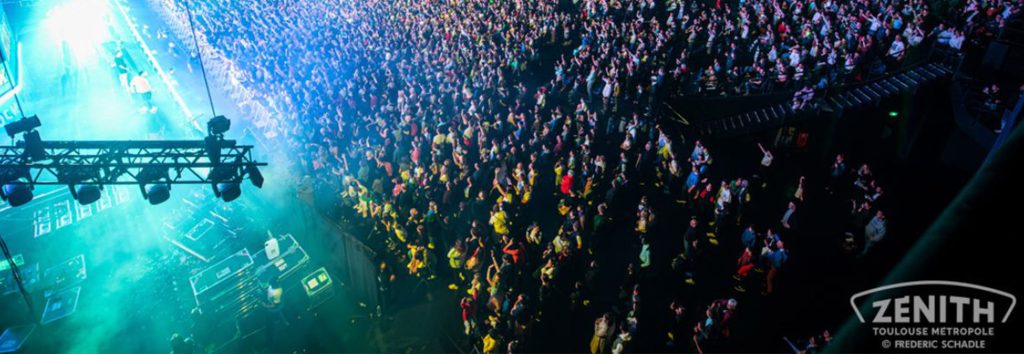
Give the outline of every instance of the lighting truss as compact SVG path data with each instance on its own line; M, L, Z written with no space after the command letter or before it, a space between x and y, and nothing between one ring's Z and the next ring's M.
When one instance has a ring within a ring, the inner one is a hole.
M266 162L257 162L252 156L253 145L238 145L235 140L209 139L205 140L138 141L42 141L39 146L44 152L46 158L40 159L29 158L25 145L11 146L0 146L0 182L15 185L66 185L72 183L76 185L135 185L147 183L141 176L143 169L154 169L170 172L165 183L182 184L239 183L257 173L257 166L267 166Z

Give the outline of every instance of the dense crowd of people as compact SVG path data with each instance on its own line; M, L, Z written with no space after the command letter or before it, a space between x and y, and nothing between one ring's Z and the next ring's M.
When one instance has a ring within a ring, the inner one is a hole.
M338 204L351 225L374 230L384 240L379 277L384 308L395 295L390 284L401 276L443 282L456 292L467 341L485 353L547 350L552 330L593 326L568 337L566 350L623 353L638 336L662 338L666 346L702 350L723 345L741 305L726 292L703 309L687 308L685 299L673 300L667 310L650 307L651 279L658 278L677 298L705 268L702 259L713 246L737 251L734 293L756 290L768 297L777 292L790 255L785 243L799 233L808 194L822 194L851 203L847 238L852 255L868 255L886 236L883 189L866 163L852 170L842 154L822 173L831 176L827 190L805 190L805 177L793 182L785 206L759 202L778 175L771 149L761 146L762 157L737 174L716 173L710 147L685 140L650 115L652 102L676 94L750 94L812 86L820 89L900 66L912 49L932 42L957 49L968 36L965 24L1001 24L1020 11L1013 1L968 1L966 15L956 22L938 22L923 0L679 2L582 0L578 1L400 0L267 2L234 0L192 2L201 44L212 72L264 132L298 154L295 164ZM180 1L153 0L175 20L185 32L188 22ZM651 313L667 314L671 321L645 324Z

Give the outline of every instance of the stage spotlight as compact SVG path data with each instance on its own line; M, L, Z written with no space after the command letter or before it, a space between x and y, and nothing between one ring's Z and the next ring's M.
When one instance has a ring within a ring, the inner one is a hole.
M215 196L229 202L237 198L240 194L240 177L235 166L218 165L213 167L206 178L211 182Z
M27 168L9 167L0 167L0 184L3 184L0 188L0 199L6 200L10 205L15 207L23 205L29 202L34 198L33 191L33 187L30 182L32 181L31 177Z
M5 184L0 191L0 196L5 200L13 207L18 207L32 201L34 197L32 186L25 184Z
M33 116L21 119L5 125L4 128L9 137L14 138L18 134L28 132L32 130L41 126L41 123L38 116L33 115Z
M251 165L246 168L247 173L249 174L250 182L258 188L262 188L263 182L264 182L264 178L262 174L259 170L257 166Z
M64 166L57 169L56 173L58 182L67 184L74 199L78 201L81 205L87 205L93 203L98 200L101 196L102 185L92 184L82 184L85 183L96 182L100 175L99 169L91 166Z
M142 169L136 177L144 198L148 200L153 205L159 204L169 199L169 192L170 188L169 184L165 182L161 183L161 181L169 181L168 169L149 166Z
M226 202L230 202L236 199L240 196L241 192L240 188L240 184L235 182L229 182L225 183L219 183L215 185L214 190L216 196L220 198Z
M97 201L102 197L102 186L92 185L80 185L76 187L69 186L73 197L82 205L88 205Z
M144 193L147 199L151 205L157 205L162 203L168 200L170 196L170 185L161 183L162 184L155 184L147 186Z
M230 120L220 114L219 116L214 117L208 121L208 134L212 136L222 135L230 129L231 124Z

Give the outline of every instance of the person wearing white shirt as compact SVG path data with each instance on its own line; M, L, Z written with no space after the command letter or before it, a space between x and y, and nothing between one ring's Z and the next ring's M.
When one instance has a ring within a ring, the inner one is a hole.
M757 144L763 155L760 163L762 167L766 169L770 167L772 163L773 159L773 154L760 143Z
M959 51L960 50L965 39L963 33L960 31L955 31L949 41L949 46L955 50Z
M952 29L948 28L944 28L945 24L939 24L939 30L936 38L936 42L940 45L949 45L950 41L954 35Z
M602 96L605 100L609 99L612 93L613 85L613 81L609 78L604 78L605 84L602 91Z
M908 26L907 31L905 35L908 39L908 43L912 48L918 45L922 42L924 38L924 34L920 27L915 25L911 25L913 26Z
M732 197L731 190L728 185L727 181L722 181L718 194L717 199L717 205L719 210L724 210L728 205L732 203Z
M904 57L905 51L905 46L903 42L903 39L901 35L896 35L895 39L891 45L888 52L888 56L896 60L900 60Z
M801 59L800 52L798 48L794 47L791 51L789 58L789 66L794 67L795 67L800 63Z
M869 28L869 34L873 35L880 29L882 25L882 21L875 16L871 16L869 19L870 23Z
M792 217L795 212L796 208L796 204L793 202L789 202L788 207L781 220L781 225L786 229L791 229L793 220Z
M151 113L155 113L157 109L155 105L152 102L152 88L149 82L146 78L146 71L140 71L135 77L131 79L130 86L131 92L141 97L145 105L139 111L147 111Z
M847 72L852 72L856 67L857 62L857 58L855 53L848 53L846 57L844 67Z

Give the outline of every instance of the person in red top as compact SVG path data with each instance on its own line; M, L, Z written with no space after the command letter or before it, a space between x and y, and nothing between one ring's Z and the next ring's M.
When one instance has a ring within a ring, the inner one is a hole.
M506 245L502 248L503 253L507 254L511 256L514 264L518 265L520 261L520 256L522 252L522 248L520 244L512 239L505 236L506 240Z
M562 177L561 184L560 188L562 193L566 195L573 196L573 192L572 188L574 183L574 172L570 169L567 174Z
M408 135L413 136L418 136L419 132L419 128L417 123L415 122L410 122L410 134Z
M461 313L464 326L465 334L469 335L475 326L475 307L472 299L468 296L461 299L460 303Z
M706 216L711 216L711 211L715 209L715 198L716 196L712 189L713 185L709 183L704 186L704 189L697 193L696 209L697 215Z
M419 146L418 141L414 141L414 145L411 154L411 159L413 163L418 162L421 154L421 150Z
M390 161L386 160L381 160L382 154L376 158L377 165L384 170L387 177L390 178L394 177L393 165Z
M404 183L401 179L397 178L393 178L391 182L395 185L394 186L392 190L392 194L395 198L399 196L404 192L406 187Z
M705 188L699 192L698 196L698 200L710 205L713 205L715 202L715 196L712 190L712 184L705 184Z

